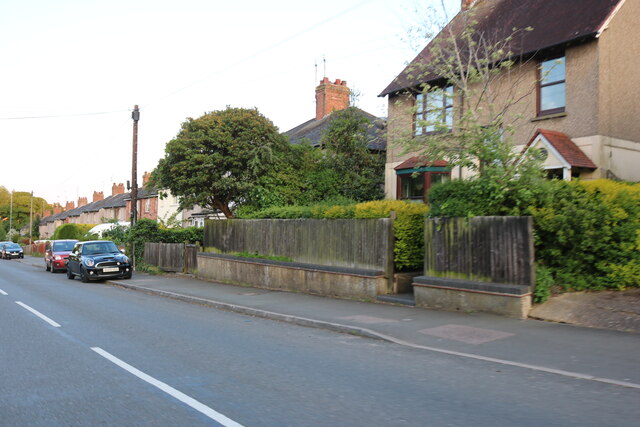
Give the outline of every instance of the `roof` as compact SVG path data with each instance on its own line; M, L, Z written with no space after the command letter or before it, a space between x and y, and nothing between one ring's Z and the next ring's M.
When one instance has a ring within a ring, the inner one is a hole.
M291 144L301 144L304 140L308 140L315 147L320 147L322 135L328 129L330 122L337 116L330 114L319 120L314 118L295 127L284 133L288 136ZM355 108L356 111L368 119L373 125L367 129L368 148L372 150L386 150L386 139L383 134L385 124L383 120L359 108Z
M539 135L542 135L564 159L571 167L584 168L596 170L598 168L575 143L565 134L561 132L554 131L543 129L538 129L535 134L524 148L523 152L529 148Z
M403 162L394 168L396 170L409 169L413 169L417 167L447 167L448 163L443 160L438 160L434 162L426 162L425 159L419 156L414 156Z
M69 217L79 216L85 212L97 212L102 209L122 208L126 206L126 200L130 199L130 193L123 193L110 196L104 199L89 203L86 205L79 207L43 218L40 223L43 224L49 223L58 220L63 220ZM144 192L145 197L137 196L139 198L153 197L152 192ZM143 191L142 187L139 192Z
M468 10L459 12L449 23L382 92L379 96L383 96L435 80L440 76L434 75L425 75L415 72L427 65L431 56L431 50L437 40L446 40L450 29L453 34L459 34L472 20L477 23L474 27L477 33L496 41L503 40L514 33L514 29L521 30L531 27L533 31L526 31L514 38L509 47L514 55L531 55L546 51L552 48L563 47L571 43L579 43L594 39L605 29L607 24L624 0L478 0L476 4Z

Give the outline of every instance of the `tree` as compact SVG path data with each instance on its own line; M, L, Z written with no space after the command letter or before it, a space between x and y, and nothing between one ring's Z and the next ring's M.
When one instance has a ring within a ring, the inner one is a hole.
M287 143L276 127L255 109L247 109L227 107L225 110L210 112L197 119L189 118L182 125L179 134L167 144L165 150L165 157L161 159L152 174L150 183L157 188L170 190L172 194L178 196L181 209L196 204L209 209L222 211L228 219L233 217L232 206L242 204L261 176L271 169L275 160L274 152L281 150Z
M325 150L325 160L326 166L334 170L338 179L338 193L342 196L355 201L367 201L383 199L384 172L385 158L383 153L371 151L369 147L370 137L368 131L374 124L356 108L350 107L344 110L332 113L331 122L322 137L321 142ZM380 132L374 132L373 138L381 138Z
M472 171L475 175L505 187L513 179L533 179L542 175L538 157L533 149L526 156L514 150L513 135L523 116L519 108L527 97L533 96L536 83L529 73L520 72L528 60L519 55L521 41L532 28L484 28L476 18L476 12L473 8L458 15L441 30L420 55L421 60L413 62L406 71L416 82L422 82L417 88L419 102L412 113L417 116L416 127L422 131L401 140L406 152L417 153L424 162L444 159L453 167L457 166Z

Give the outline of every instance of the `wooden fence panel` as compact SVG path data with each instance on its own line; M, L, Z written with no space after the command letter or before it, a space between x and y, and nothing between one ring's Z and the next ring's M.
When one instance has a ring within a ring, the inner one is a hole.
M427 219L425 226L425 275L431 276L474 280L488 282L533 286L535 281L534 264L533 230L531 217L474 217L472 218L441 218Z
M153 243L147 242L145 245L144 259L145 263L155 266L165 271L182 272L185 265L185 257L186 245L182 243ZM198 261L192 261L195 256L191 255L189 268L195 270ZM196 245L187 245L191 247Z
M393 223L391 219L346 219L324 220L309 219L291 220L214 220L205 222L204 246L214 248L222 253L245 252L263 255L288 257L297 262L352 268L372 269L388 272L393 261Z
M187 273L192 274L196 272L198 264L197 263L197 254L199 250L198 245L186 244L184 250L184 272Z

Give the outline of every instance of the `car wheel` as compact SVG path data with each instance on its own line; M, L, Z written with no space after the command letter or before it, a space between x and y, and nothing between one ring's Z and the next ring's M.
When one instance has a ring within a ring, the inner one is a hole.
M53 263L52 265L51 263L50 270L51 273L55 273L56 272L56 268L55 270Z
M49 264L46 263L46 260L45 263L45 267L46 271L50 271L50 269L51 269Z
M67 278L71 280L73 280L75 276L74 275L68 267L67 270Z
M83 283L88 283L89 281L89 279L86 271L84 267L81 267L80 272L80 278Z
M122 276L122 279L131 279L132 277L132 273L131 271L127 273Z

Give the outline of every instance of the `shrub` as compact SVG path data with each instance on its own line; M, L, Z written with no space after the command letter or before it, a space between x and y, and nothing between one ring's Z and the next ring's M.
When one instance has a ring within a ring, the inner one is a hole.
M549 282L549 275L555 285L565 290L586 290L621 289L640 286L640 185L606 180L598 180L585 182L541 181L532 186L516 182L497 194L491 195L491 188L478 179L473 181L454 181L434 187L429 195L432 205L431 216L527 215L533 216L535 251L545 282Z
M96 226L92 224L78 224L68 223L57 227L52 237L53 240L60 239L68 239L83 240L83 238L92 227Z

